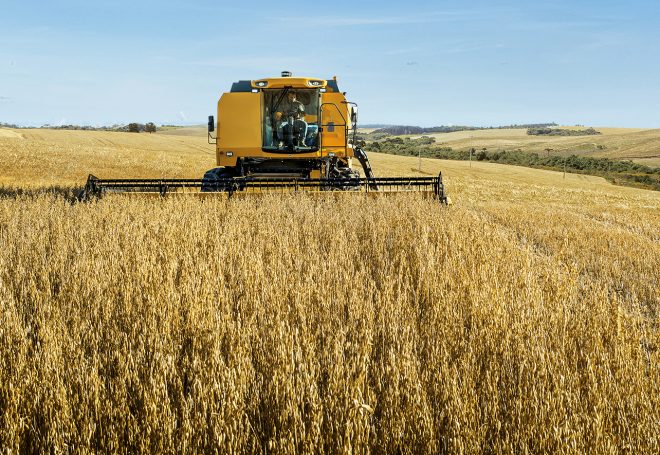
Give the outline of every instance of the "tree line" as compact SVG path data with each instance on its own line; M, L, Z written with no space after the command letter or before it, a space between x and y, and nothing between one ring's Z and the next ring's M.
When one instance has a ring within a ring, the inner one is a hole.
M37 128L44 129L69 130L98 131L131 132L139 133L140 132L145 132L152 133L157 131L158 128L152 121L144 124L140 123L131 123L124 125L101 126L97 127L86 125L65 124L61 125L55 125L45 124ZM0 127L16 129L20 129L33 128L13 124L0 122Z
M598 135L603 134L592 127L581 130L577 130L556 128L538 127L534 127L532 128L528 128L527 133L528 135L545 136L579 136Z

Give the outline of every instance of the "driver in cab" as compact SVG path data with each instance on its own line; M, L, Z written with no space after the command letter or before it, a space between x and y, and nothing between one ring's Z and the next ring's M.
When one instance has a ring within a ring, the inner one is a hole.
M274 115L277 130L277 137L279 142L278 147L282 148L284 144L285 129L293 127L294 131L298 131L298 137L295 146L305 147L305 139L307 134L308 124L304 121L305 111L305 107L303 103L297 100L297 94L293 91L289 91L285 100L283 100ZM292 118L292 124L289 122Z

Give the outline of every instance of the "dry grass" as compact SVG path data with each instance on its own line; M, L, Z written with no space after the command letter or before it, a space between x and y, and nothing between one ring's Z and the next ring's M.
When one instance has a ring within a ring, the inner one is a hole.
M23 137L20 133L11 129L4 128L0 128L0 138L22 139Z
M36 129L32 130L20 130L21 137L0 137L0 185L82 185L90 173L108 178L120 178L199 177L216 162L214 148L207 144L207 137L193 137L130 133Z
M165 128L158 131L157 134L162 135L187 136L207 138L207 126L191 126L189 127L181 127Z
M99 452L326 452L483 453L657 453L660 449L660 343L658 282L660 266L660 196L655 192L615 187L599 179L483 163L423 161L424 172L444 171L455 205L448 208L406 197L376 199L352 198L266 197L246 200L106 198L97 203L73 205L56 196L22 196L0 200L0 446L6 452L88 451ZM371 158L379 175L410 174L418 160L379 154ZM186 165L162 164L189 177L201 161L193 151ZM137 162L141 153L130 134L114 143L133 148ZM81 135L78 153L83 158L87 136ZM139 134L139 141L162 140ZM148 149L144 155L155 159L160 155ZM115 161L113 176L124 172Z

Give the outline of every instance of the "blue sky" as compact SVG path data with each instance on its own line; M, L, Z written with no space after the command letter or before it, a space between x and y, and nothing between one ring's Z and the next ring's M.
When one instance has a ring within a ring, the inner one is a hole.
M360 123L384 123L428 126L445 124L496 125L555 121L562 124L640 127L660 127L660 2L643 0L617 1L434 1L410 0L403 2L336 0L332 2L280 1L223 2L219 1L70 1L44 2L0 0L0 122L32 125L69 123L99 125L130 122L201 123L214 111L217 98L236 80L276 76L284 69L296 74L320 77L338 76L341 89L360 106Z

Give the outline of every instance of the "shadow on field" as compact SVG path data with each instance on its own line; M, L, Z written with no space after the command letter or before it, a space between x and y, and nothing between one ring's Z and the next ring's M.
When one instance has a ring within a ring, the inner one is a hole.
M79 200L78 196L83 188L74 186L54 186L42 187L28 188L5 186L0 186L0 199L32 198L42 196L54 196L61 197L69 202L73 203Z

